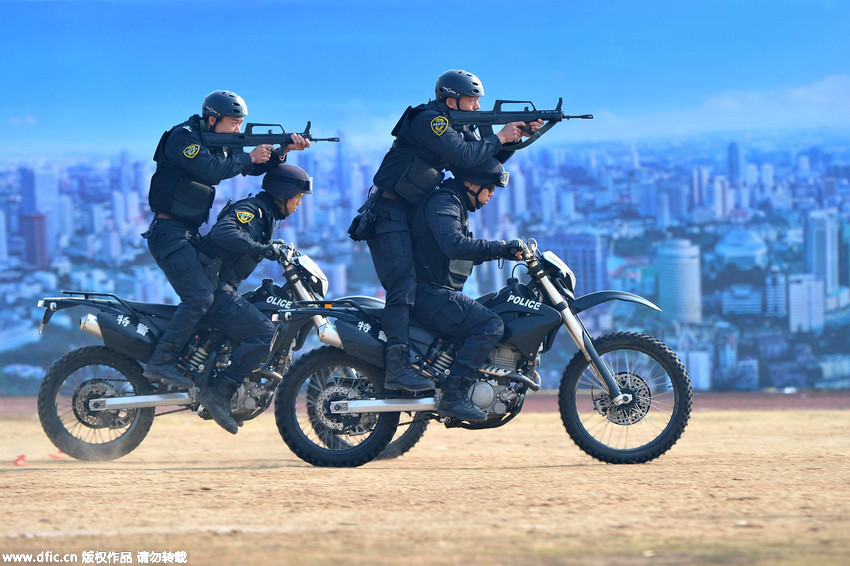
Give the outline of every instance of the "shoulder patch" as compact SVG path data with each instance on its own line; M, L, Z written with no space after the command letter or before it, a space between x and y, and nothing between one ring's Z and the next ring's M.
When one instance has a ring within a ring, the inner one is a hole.
M254 219L255 215L253 213L246 211L236 211L236 215L237 219L240 223L246 224L250 222Z
M191 159L195 157L199 153L200 147L198 144L192 144L184 148L183 153L186 157Z
M430 123L431 129L437 136L441 136L445 132L449 125L447 117L440 115L434 117Z
M192 129L190 125L186 124L182 126L184 130L189 131L187 132L192 132Z

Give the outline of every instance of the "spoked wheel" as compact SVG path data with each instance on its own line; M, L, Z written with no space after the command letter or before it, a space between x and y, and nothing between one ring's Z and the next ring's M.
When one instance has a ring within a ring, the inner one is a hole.
M103 411L90 409L90 401L99 398L137 395L152 392L151 384L143 378L141 366L135 361L104 346L88 346L73 351L63 356L50 367L40 387L38 397L38 414L43 429L52 442L64 453L81 460L111 460L126 455L138 446L148 433L154 418L155 408L123 409Z
M378 455L376 459L391 459L399 457L411 450L422 438L430 422L430 417L423 413L406 413L400 416L405 422L399 424L395 435L392 440L382 452Z
M383 394L383 372L371 365L332 347L322 347L303 356L291 366L278 389L275 401L275 413L278 429L284 441L298 457L316 466L337 467L356 467L373 460L384 450L394 435L399 419L399 413L333 414L330 406L337 401L376 397Z
M672 447L681 436L688 422L692 406L692 392L687 371L677 357L665 344L648 335L633 333L614 333L595 340L594 345L601 358L611 371L622 392L633 396L629 403L617 406L612 402L604 383L589 364L581 352L576 354L566 368L561 381L559 396L559 408L561 417L568 434L582 450L596 459L610 463L643 463L659 457Z

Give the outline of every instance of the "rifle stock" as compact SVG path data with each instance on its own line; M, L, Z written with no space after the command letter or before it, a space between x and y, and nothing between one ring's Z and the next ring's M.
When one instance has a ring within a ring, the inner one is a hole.
M254 147L265 144L279 145L283 147L292 143L292 133L286 133L281 124L248 123L244 132L232 134L216 133L209 132L201 134L205 145L213 147L225 146L230 147ZM308 121L305 130L299 135L311 141L320 141L339 142L340 138L336 137L322 138L313 137L310 131L312 122ZM267 133L254 133L254 129L260 127L270 128ZM281 132L271 132L275 128L279 128Z

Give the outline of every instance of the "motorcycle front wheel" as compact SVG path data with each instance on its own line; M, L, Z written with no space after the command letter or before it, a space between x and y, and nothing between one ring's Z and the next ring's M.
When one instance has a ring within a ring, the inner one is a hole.
M152 391L150 384L142 375L142 367L136 361L105 346L88 346L71 351L60 358L47 371L38 393L38 413L43 430L56 447L66 454L80 460L99 461L119 458L134 450L148 434L154 418L155 408L121 409L102 411L92 410L89 401L99 398L145 394Z
M333 414L330 409L332 402L374 397L383 395L383 371L334 347L321 347L306 354L293 363L278 388L275 400L275 415L278 429L285 443L299 458L315 466L330 467L356 467L375 459L387 446L395 433L400 413Z
M561 381L559 395L559 410L566 431L581 450L600 461L616 464L644 463L659 457L670 449L680 438L689 420L692 407L692 390L687 372L677 356L662 342L646 334L620 332L607 335L592 341L596 350L613 375L623 393L631 394L633 400L617 407L611 400L604 383L589 364L583 353L578 352L566 367Z

